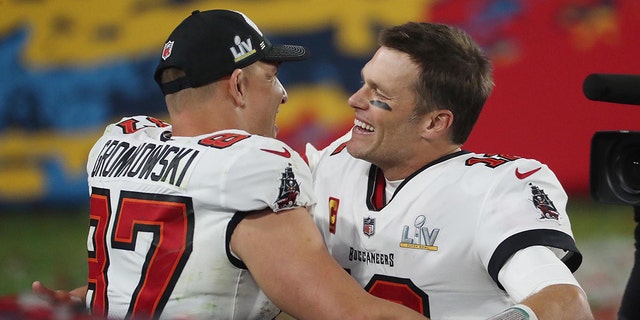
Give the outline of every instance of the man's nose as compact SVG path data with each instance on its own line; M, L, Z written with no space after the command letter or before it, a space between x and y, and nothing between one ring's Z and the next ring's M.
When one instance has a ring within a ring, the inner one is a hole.
M281 84L280 80L276 78L280 87L282 91L283 96L282 97L281 103L283 104L287 102L288 100L288 95L286 90L282 84Z
M368 106L368 102L363 93L364 87L361 87L359 90L354 93L348 98L348 102L349 106L355 109L366 109Z

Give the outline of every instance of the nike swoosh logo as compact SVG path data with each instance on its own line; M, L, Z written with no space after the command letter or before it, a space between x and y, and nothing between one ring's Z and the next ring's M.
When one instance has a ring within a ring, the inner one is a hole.
M515 173L516 177L521 180L526 178L532 175L541 169L541 167L539 167L537 168L529 171L523 172L519 172L519 168L516 168Z
M280 156L287 158L290 158L291 156L290 152L285 148L283 146L283 151L274 150L268 149L260 149L260 150L274 154Z

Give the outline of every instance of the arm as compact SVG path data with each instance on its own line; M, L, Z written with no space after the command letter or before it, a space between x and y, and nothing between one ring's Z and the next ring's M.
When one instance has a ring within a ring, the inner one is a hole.
M531 308L535 313L539 320L556 319L581 319L590 320L594 319L589 306L586 295L580 287L568 284L559 284L546 287L521 302Z
M267 296L286 313L298 319L425 319L421 315L399 304L377 298L369 294L353 279L347 274L328 252L310 214L303 207L277 213L266 210L250 215L241 221L236 228L231 238L231 248L242 260Z
M512 256L502 268L499 274L500 281L512 299L530 308L536 315L539 320L556 319L579 319L592 320L593 316L585 293L571 272L557 256L548 248L541 246L533 246L521 250Z

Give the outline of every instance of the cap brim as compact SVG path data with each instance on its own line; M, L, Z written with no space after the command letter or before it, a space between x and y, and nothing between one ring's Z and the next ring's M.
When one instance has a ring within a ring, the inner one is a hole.
M309 56L309 51L305 47L294 45L273 45L265 54L262 60L269 61L298 61L307 59Z

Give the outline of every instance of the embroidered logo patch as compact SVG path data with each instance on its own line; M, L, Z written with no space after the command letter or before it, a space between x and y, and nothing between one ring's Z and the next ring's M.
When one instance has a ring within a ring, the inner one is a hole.
M367 217L366 216L363 220L363 233L369 237L373 236L375 233L375 218Z
M424 215L419 215L414 222L414 228L412 233L410 233L410 226L406 225L403 227L400 247L404 248L417 249L432 251L438 251L438 246L435 246L435 242L440 230L439 228L434 228L431 230L425 226L426 218Z
M256 53L256 49L254 49L252 43L251 38L246 38L245 40L241 40L240 36L235 35L234 40L234 46L230 47L229 49L234 58L234 62L238 62ZM264 41L260 45L263 50L264 47Z
M539 187L529 183L532 193L532 201L534 206L540 211L541 215L538 219L541 220L559 220L559 214L555 206L543 189L540 189Z
M277 210L293 207L296 203L297 198L300 193L300 188L298 183L292 170L291 163L285 169L281 177L278 197L275 203Z
M336 198L332 197L329 197L329 211L330 215L329 220L329 229L330 233L335 234L336 230L337 219L338 211L340 200Z
M168 59L172 52L173 44L174 46L174 41L169 41L165 43L162 53L162 59L164 60Z

